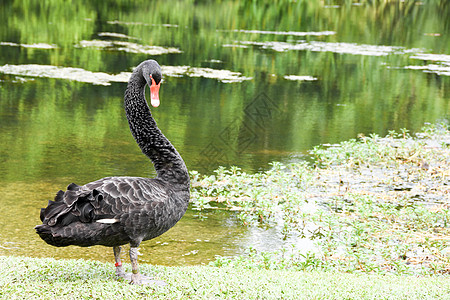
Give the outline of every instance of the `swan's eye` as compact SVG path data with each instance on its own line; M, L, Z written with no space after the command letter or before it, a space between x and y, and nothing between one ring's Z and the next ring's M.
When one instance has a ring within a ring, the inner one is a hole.
M162 77L161 74L156 73L154 74L150 74L149 77L152 83L157 84L159 85L162 81Z

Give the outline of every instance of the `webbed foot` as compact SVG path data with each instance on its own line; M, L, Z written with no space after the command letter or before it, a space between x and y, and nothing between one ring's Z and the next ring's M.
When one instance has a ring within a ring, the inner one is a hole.
M160 280L156 280L151 277L144 275L140 274L124 273L124 276L119 276L122 278L130 283L130 284L135 285L154 285L163 286L168 284L164 281Z

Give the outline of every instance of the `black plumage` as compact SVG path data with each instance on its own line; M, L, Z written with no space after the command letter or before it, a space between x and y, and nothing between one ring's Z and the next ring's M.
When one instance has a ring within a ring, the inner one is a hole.
M155 60L147 60L140 64L134 71L128 83L124 99L125 109L131 132L143 153L149 157L153 163L157 174L157 178L125 177L108 177L80 186L73 183L68 186L66 191L59 191L53 201L49 201L47 208L41 208L40 218L43 224L35 227L37 233L48 244L60 247L71 245L84 246L102 245L113 247L116 261L116 274L124 277L120 259L120 246L129 243L133 273L131 277L131 283L140 285L142 278L138 271L137 258L137 248L142 241L154 238L164 233L177 223L185 213L189 202L189 176L184 161L170 142L161 132L152 116L145 97L145 84L151 87L152 106L160 105L158 92L161 80L161 68Z

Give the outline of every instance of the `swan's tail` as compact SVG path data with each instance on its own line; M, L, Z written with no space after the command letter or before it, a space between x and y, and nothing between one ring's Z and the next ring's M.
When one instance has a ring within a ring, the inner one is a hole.
M56 194L54 201L49 200L47 208L41 208L40 213L40 218L43 223L42 225L37 225L35 228L37 234L47 243L51 245L61 247L70 245L70 242L66 239L62 238L62 231L61 233L62 226L55 226L59 217L64 221L72 214L67 214L71 208L64 202L64 196L65 192L61 190ZM68 190L74 189L74 183L68 186ZM70 223L70 220L66 220L66 225ZM68 217L64 217L66 213Z
M56 195L54 201L49 201L47 207L40 210L40 218L43 224L35 227L36 233L47 243L54 246L61 247L70 245L89 246L96 243L97 239L94 235L98 232L99 228L102 224L96 222L92 223L94 206L97 206L102 197L97 190L86 190L77 185L72 183L68 187L66 192L60 190Z
M43 224L42 225L38 225L34 228L41 238L43 240L48 244L59 247L67 246L71 244L68 242L64 243L64 240L54 236L52 229L50 226Z

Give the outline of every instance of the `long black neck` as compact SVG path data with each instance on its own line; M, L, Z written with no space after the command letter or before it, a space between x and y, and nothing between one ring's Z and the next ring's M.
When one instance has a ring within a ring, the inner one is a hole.
M189 175L185 163L175 148L165 136L161 132L151 114L149 107L145 98L145 88L146 82L140 69L136 69L133 73L126 89L124 100L126 114L131 132L143 153L150 158L155 168L157 175L157 179L165 181L177 186L182 189L189 187Z

